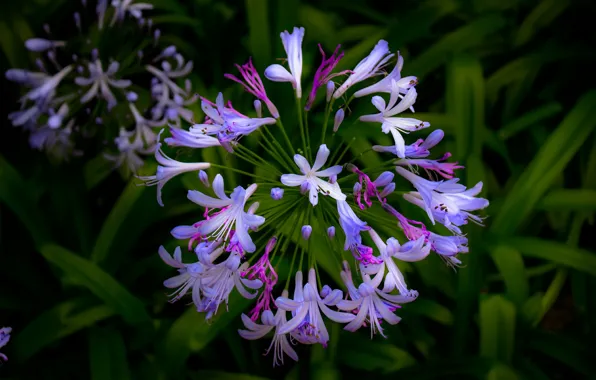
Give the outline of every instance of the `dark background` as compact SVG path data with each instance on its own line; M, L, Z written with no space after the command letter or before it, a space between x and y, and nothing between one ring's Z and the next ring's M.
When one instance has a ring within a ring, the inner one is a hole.
M388 340L378 336L371 341L367 330L352 334L333 326L331 347L299 347L300 361L272 370L270 357L261 356L269 341L247 342L237 335L242 308L232 306L210 325L183 303L169 305L161 282L171 274L156 254L156 248L169 238L169 229L192 208L160 209L155 203L155 190L135 186L116 171L89 187L89 161L99 153L89 148L84 157L58 164L28 146L26 134L10 125L6 115L16 109L20 88L2 78L0 118L0 326L13 326L13 340L2 350L10 359L0 367L0 379L229 378L352 378L373 375L380 378L596 379L594 349L596 318L596 262L593 219L596 208L596 122L594 2L549 0L343 1L254 0L240 1L191 0L187 1L146 0L156 6L152 13L165 38L196 63L191 77L196 91L211 98L219 91L227 91L248 104L252 99L222 76L251 55L259 71L284 54L278 33L295 25L305 26L305 67L317 65L316 45L319 41L328 52L340 42L347 53L339 68L352 68L381 37L405 56L404 74L419 76L417 117L447 132L446 146L465 167L463 183L485 182L483 196L491 201L485 228L469 227L470 250L457 274L445 268L440 260L416 263L408 275L423 296L400 314L403 322L387 329ZM41 35L44 22L73 37L72 12L80 7L79 1L3 1L0 6L0 64L3 71L14 66L33 68L32 55L23 48L24 40ZM97 250L106 253L100 263L93 261ZM358 138L369 139L365 128L357 131ZM178 179L168 186L183 186ZM63 248L75 254L61 255Z

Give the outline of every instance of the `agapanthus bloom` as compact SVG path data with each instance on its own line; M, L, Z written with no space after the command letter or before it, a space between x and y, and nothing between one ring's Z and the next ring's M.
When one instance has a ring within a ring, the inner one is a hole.
M284 355L298 361L298 351L291 343L328 345L329 340L328 323L340 323L348 332L369 327L371 334L385 335L385 325L399 323L398 311L417 299L420 293L410 287L402 270L402 262L421 261L434 252L452 267L461 264L458 254L468 252L467 240L460 229L469 220L480 222L481 218L471 212L488 206L487 200L477 197L481 184L469 190L457 183L454 171L463 167L448 162L449 152L436 161L427 157L443 137L443 131L435 131L408 144L401 133L414 133L430 126L428 122L395 116L412 108L416 98L415 77L401 77L403 58L399 56L394 70L383 79L362 89L355 89L357 97L375 93L388 94L389 101L378 95L371 100L381 113L366 116L352 115L343 99L345 93L361 82L383 75L382 69L393 56L386 41L380 41L369 55L358 64L338 86L329 78L340 78L332 71L342 55L338 48L316 71L311 94L304 102L301 97L303 28L294 28L292 33L281 33L290 71L277 64L268 67L264 76L272 81L290 81L299 114L269 106L277 100L268 98L265 84L251 62L239 67L243 80L227 74L256 98L249 108L236 110L219 94L215 101L201 97L204 121L191 126L189 130L173 127L165 141L170 147L193 149L216 147L227 157L234 156L225 166L214 162L199 174L201 189L188 191L188 199L205 208L200 219L194 224L175 227L171 232L175 239L183 240L191 253L188 261L183 261L179 249L172 258L161 249L160 255L168 265L178 269L179 274L165 282L166 287L175 289L173 301L189 293L198 311L212 319L221 304L228 301L231 291L256 302L242 317L244 328L238 331L242 337L252 340L270 335L274 366L283 363ZM356 152L337 132L342 121L345 128L371 128L371 124L344 122L348 117L379 125L385 133L392 133L395 143L390 146L378 145ZM406 218L396 204L397 193L427 211L432 223L436 220L446 227L442 230L428 229L422 221ZM336 257L345 292L317 269L320 258ZM378 167L366 166L360 157L373 150L389 156L389 161ZM242 182L226 189L220 169L239 173ZM316 89L325 85L327 103L319 106L314 100ZM277 278L281 265L290 265L290 279ZM187 167L196 170L201 166L183 166L174 160L172 175ZM353 278L349 265L358 267L359 279ZM407 193L412 187L397 190L398 186L409 185L403 177L418 191ZM428 179L416 174L420 167L426 170ZM322 119L312 114L323 111L323 125L314 122ZM374 212L387 213L387 218L378 218ZM395 218L396 224L386 224L387 219ZM254 135L248 142L240 137ZM211 186L206 180L215 177ZM446 180L434 181L438 175Z
M145 13L154 9L151 4L127 0L97 0L95 7L87 6L83 1L83 8L73 14L73 27L77 29L76 38L57 40L49 25L45 27L46 38L31 38L25 42L25 48L39 55L35 62L36 70L10 68L6 73L6 78L27 89L20 101L20 110L10 113L9 118L14 126L20 127L29 134L29 141L32 148L45 151L51 156L63 159L84 154L98 154L113 162L114 166L135 172L144 164L145 156L153 154L156 148L156 129L167 125L180 126L181 119L190 122L194 116L187 106L199 99L191 93L190 82L185 79L192 69L193 63L184 59L174 45L163 46L158 39L149 44L160 32L152 27L151 19ZM92 137L97 138L95 145L84 141ZM111 42L120 39L126 41L126 48L121 44ZM129 59L132 48L133 54L137 48L136 59ZM79 149L84 143L86 150Z

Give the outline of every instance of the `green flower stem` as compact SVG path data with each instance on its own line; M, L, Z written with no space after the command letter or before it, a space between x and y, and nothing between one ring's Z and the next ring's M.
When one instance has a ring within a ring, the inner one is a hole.
M321 139L321 145L325 143L326 132L329 121L329 119L332 109L335 98L332 97L331 101L327 104L325 114L325 118L322 130Z
M294 163L293 163L292 159L288 153L286 149L285 151L279 142L267 127L265 125L264 131L270 136L271 140L275 146L281 154L287 161L290 165L290 169L292 167Z
M336 165L341 161L343 157L347 152L351 146L354 142L356 138L354 136L349 143L346 146L335 162L334 166L335 165Z
M298 116L300 130L301 138L303 146L303 151L305 155L307 154L307 150L305 134L304 127L302 111L301 103L300 98L296 98L296 108ZM310 158L309 161L311 161Z
M242 145L237 145L237 148L243 152L243 154L250 155L253 159L253 165L258 166L260 165L254 161L255 159L266 165L273 169L276 173L280 175L282 174L280 170L272 164L271 163L271 162L264 159L260 156L256 154L249 149Z
M251 177L260 179L268 183L276 184L279 183L268 178L264 177L251 173L237 169L223 165L215 164L211 164L211 167L225 169L245 175Z
M283 134L285 140L293 156L295 153L295 151L293 146L285 130L285 128L281 120L282 119L277 119L277 124L280 128Z

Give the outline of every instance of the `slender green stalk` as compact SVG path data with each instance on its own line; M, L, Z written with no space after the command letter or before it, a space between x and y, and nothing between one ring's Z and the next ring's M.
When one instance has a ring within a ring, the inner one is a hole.
M303 148L303 151L306 156L307 152L306 140L305 136L303 118L300 98L296 98L296 108L298 116L300 131Z
M332 97L331 101L326 105L325 118L322 130L321 139L321 145L325 143L326 132L329 121L329 119L335 99Z
M285 128L280 118L277 121L277 125L279 126L282 131L282 133L287 144L293 156L295 153L295 151L293 146L285 130Z
M255 174L244 171L230 167L224 165L212 164L211 163L211 167L225 169L245 175L260 179L268 183L270 183L277 184L278 182L265 177L259 176Z

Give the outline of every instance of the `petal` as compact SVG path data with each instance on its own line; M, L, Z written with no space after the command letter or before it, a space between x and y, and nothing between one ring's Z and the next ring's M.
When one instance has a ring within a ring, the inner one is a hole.
M368 311L370 307L369 302L363 302L359 311L354 319L344 327L345 330L352 331L352 332L356 331L362 326L365 321L365 319L368 315Z
M273 64L266 68L264 74L266 78L272 81L279 82L292 82L295 86L295 80L291 73L286 69L282 66L278 64Z
M202 302L201 295L201 286L200 281L196 281L193 285L192 292L192 298L193 302L197 308L201 306Z
M314 164L313 163L312 171L317 171L324 165L327 160L330 153L330 152L326 145L322 144L319 148L316 157Z
M242 217L241 217L236 220L236 231L235 236L237 237L240 244L244 250L251 253L255 251L256 247L248 233L248 226L246 226Z
M396 154L399 158L405 158L405 142L403 137L397 129L393 128L391 130L391 135L392 133L395 142Z
M265 218L261 216L252 214L244 213L243 216L245 224L249 227L255 228L261 225L265 222Z
M304 182L306 181L306 176L302 175L290 174L285 174L283 175L282 175L280 180L284 185L289 186L299 186Z
M377 311L381 314L382 318L390 324L394 325L398 323L401 319L401 318L397 316L389 310L385 304L380 300L380 298L373 296L372 300L376 310Z
M254 340L259 339L265 336L268 332L272 330L273 326L259 326L259 328L260 329L251 331L245 330L238 330L239 335L243 338L249 340Z
M188 273L184 273L168 279L164 281L163 285L168 288L177 288L181 286L188 281L189 277L190 277Z
M381 112L384 112L386 108L386 103L384 99L380 96L374 96L371 101L375 108Z
M340 312L332 310L325 305L321 300L317 300L318 305L321 310L327 317L333 321L340 323L347 323L353 320L355 317L353 314L349 313Z
M180 262L175 260L167 251L163 246L159 246L158 253L161 259L168 265L175 268L184 268L184 265Z
M316 186L311 186L309 190L309 200L312 205L315 206L318 204L318 191Z
M340 174L343 168L344 167L340 165L336 165L321 171L318 171L314 174L318 177L329 177L331 176Z
M325 194L337 200L342 201L346 200L346 195L342 193L341 189L338 183L331 184L316 177L315 181L318 188Z
M198 229L192 226L181 225L176 227L171 230L171 233L173 237L179 240L185 240L190 238L197 233Z
M275 304L279 309L287 311L293 311L299 308L302 304L301 302L297 302L293 300L286 297L279 297L275 300Z
M212 184L214 192L217 196L218 197L223 200L229 200L230 198L225 194L224 187L224 180L221 174L217 174Z
M408 91L404 97L396 106L389 110L385 112L384 116L393 116L403 112L409 108L415 103L417 96L416 88L412 87Z
M294 330L301 325L305 318L309 310L309 308L304 305L302 305L295 317L290 320L284 324L277 330L276 334L285 334L290 332Z
M303 174L306 174L311 171L311 169L310 165L306 159L306 158L299 154L295 154L297 155L294 155L294 160L296 164L300 169Z
M221 208L227 206L231 204L231 200L227 199L228 200L217 199L206 195L199 191L195 190L189 190L188 193L187 198L193 202L204 207L213 208Z

